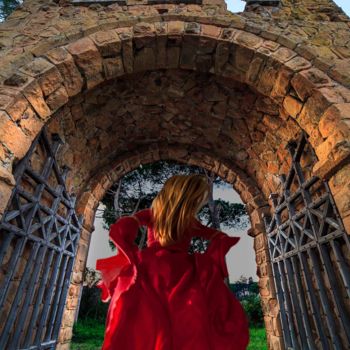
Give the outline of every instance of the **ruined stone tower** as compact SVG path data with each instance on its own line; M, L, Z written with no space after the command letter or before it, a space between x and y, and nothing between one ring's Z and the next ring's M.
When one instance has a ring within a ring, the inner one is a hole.
M33 345L46 344L46 348L68 349L97 206L107 189L121 177L141 164L164 159L170 159L211 169L233 186L247 206L252 226L248 233L254 240L258 276L269 349L349 349L349 340L350 128L350 50L349 19L331 0L314 0L248 1L244 12L235 14L228 11L223 0L142 0L138 1L46 0L26 0L0 27L0 242L1 280L0 349L26 349Z

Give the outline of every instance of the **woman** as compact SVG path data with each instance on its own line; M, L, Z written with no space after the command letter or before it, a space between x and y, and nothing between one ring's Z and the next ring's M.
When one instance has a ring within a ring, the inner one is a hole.
M102 291L101 297L104 302L110 301L106 322L105 338L101 350L245 350L249 342L248 319L240 303L224 282L228 275L225 256L229 249L239 241L240 237L231 237L221 231L201 225L196 216L201 207L207 202L210 188L204 175L193 175L176 175L169 178L153 201L151 208L141 210L132 216L121 217L110 227L110 238L118 248L118 255L97 261L96 269L101 271L102 279L98 284ZM148 237L146 249L139 250L135 242L138 227L146 224ZM192 237L198 237L208 246L205 251L193 252L189 251Z

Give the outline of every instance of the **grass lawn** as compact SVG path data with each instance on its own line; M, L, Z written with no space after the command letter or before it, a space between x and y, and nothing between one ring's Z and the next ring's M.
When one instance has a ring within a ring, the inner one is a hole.
M100 350L104 337L105 324L94 320L86 320L84 321L80 321L74 324L73 331L73 336L70 349L73 350ZM266 333L264 328L250 328L250 342L247 350L267 350L266 339Z
M267 345L266 332L265 328L250 328L250 341L247 350L267 350Z

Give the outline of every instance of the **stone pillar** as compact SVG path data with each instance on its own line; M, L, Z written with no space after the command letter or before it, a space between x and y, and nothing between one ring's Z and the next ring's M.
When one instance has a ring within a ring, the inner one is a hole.
M70 343L72 336L73 327L78 309L79 296L83 285L83 277L86 266L88 253L91 240L91 236L94 229L93 225L96 208L98 203L92 193L84 192L79 201L76 208L77 215L82 214L84 215L83 225L79 241L69 288L58 339L57 350L68 350L70 347Z

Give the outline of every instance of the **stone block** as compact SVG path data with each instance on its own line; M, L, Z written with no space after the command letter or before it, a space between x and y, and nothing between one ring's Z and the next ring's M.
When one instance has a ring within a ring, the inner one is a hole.
M282 63L284 63L290 60L297 55L294 51L289 49L285 47L281 47L279 48L271 54L271 58L272 57Z
M182 21L171 21L167 23L169 24L168 25L167 30L168 36L181 35L184 33L184 27L185 23Z
M221 28L216 26L206 24L202 24L201 28L201 32L203 36L211 37L213 38L217 38L220 36L221 32Z
M49 51L45 56L53 63L54 63L60 72L63 79L63 83L66 89L68 96L74 96L79 93L82 89L84 81L82 76L79 71L78 67L75 64L73 57L63 48L56 48Z
M277 314L273 316L276 316L273 319L273 332L275 336L282 336L283 334L281 323L281 320L280 313ZM279 310L279 308L277 307L275 308Z
M233 52L234 61L232 62L231 62L236 69L241 71L246 73L249 69L254 53L254 51L248 48L244 47L236 46ZM233 47L234 46L231 46L231 51Z
M283 106L287 113L294 118L297 118L303 106L302 102L299 100L289 95L285 97L283 101Z
M142 22L134 25L133 30L134 43L137 50L146 47L153 47L155 46L155 42L156 32L155 27L153 23Z
M61 343L67 342L67 341L71 340L72 336L72 327L62 327L60 330L58 338L58 342Z
M64 105L68 102L69 97L66 90L64 86L60 86L59 88L49 95L47 99L46 98L46 103L52 112L56 111L58 109Z
M268 58L265 65L259 73L259 79L256 87L258 91L262 94L266 96L270 95L271 92L274 87L275 84L279 74L280 68L280 63L272 58Z
M348 59L338 59L335 64L329 71L329 76L343 85L348 88L350 88L350 78L349 74L350 68L350 60Z
M266 234L265 234L261 232L262 233L260 233L254 237L254 249L256 252L266 248L267 246L267 239Z
M38 57L24 67L20 69L20 71L34 78L36 78L45 97L47 96L57 89L62 83L63 79L61 75L56 66L49 62L46 58Z
M119 56L120 54L122 45L119 36L115 30L107 30L105 31L100 31L90 35L90 37L93 41L98 49L102 57L106 57L110 58L112 57Z
M217 45L215 55L215 73L220 73L223 69L225 65L228 61L230 53L230 44L226 42L219 42Z
M307 60L299 56L297 56L293 58L285 63L285 66L289 68L294 72L298 72L302 70L304 70L311 67L311 63Z
M10 179L6 179L6 181L1 179L0 180L0 217L2 217L2 215L4 212L6 208L12 192L14 185L10 185L8 182L10 181ZM7 169L3 170L3 176L5 176L4 173L6 170Z
M292 75L292 71L283 66L279 68L277 68L278 72L276 76L275 84L274 84L270 94L270 97L276 101L277 102L281 104L284 97L287 93L289 90L290 86L290 82Z
M86 83L87 89L91 89L103 81L102 70L102 58L96 46L92 40L88 37L84 37L66 46L66 48L73 57L75 62L84 76Z
M134 57L134 64L133 71L136 72L151 70L155 69L156 65L156 58L155 53L153 48L145 47L144 48L137 52Z
M122 55L124 70L127 73L131 73L133 72L134 62L133 43L131 40L126 40L128 41L122 41Z
M265 315L264 318L265 327L266 331L271 332L273 329L272 320L273 318L269 316Z
M350 170L350 164L346 164L337 171L328 181L333 197L337 192L342 191L344 191L344 187L346 190L346 185L350 183L350 176L349 178Z
M341 104L337 104L331 105L327 110L326 108L324 113L321 117L319 123L319 128L321 135L325 138L332 134L342 120L350 120L350 103L343 103ZM350 124L348 127L350 128Z
M238 30L236 35L234 37L234 41L248 48L255 49L259 48L263 43L263 39L256 35L248 32Z
M257 52L252 59L246 74L246 80L248 84L252 84L256 82L258 80L260 72L263 68L266 62L262 54L258 52Z
M29 103L27 99L21 94L17 96L13 98L15 99L11 99L11 103L10 103L5 107L2 106L2 110L3 108L8 114L14 122L21 120L21 119L25 113L25 111L29 108Z
M23 92L24 95L30 103L35 111L36 111L39 117L45 121L46 121L51 114L51 111L48 105L46 104L43 93L39 85L36 81L33 81L30 85L25 88Z
M1 143L5 144L8 149L14 154L17 159L21 159L27 152L31 144L31 138L24 134L21 128L17 126L17 124L12 121L6 112L0 110L0 137Z
M119 55L118 57L108 58L103 59L103 68L106 79L110 79L121 76L125 74L124 69L122 58Z
M345 186L344 185L344 190L342 191L337 192L333 197L339 213L341 217L345 217L350 215L350 184L349 184Z
M62 326L65 327L69 328L73 326L74 323L75 313L76 310L74 309L69 309L65 308L64 311L62 319ZM66 337L64 340L68 340ZM67 336L67 335L68 334L64 335Z

